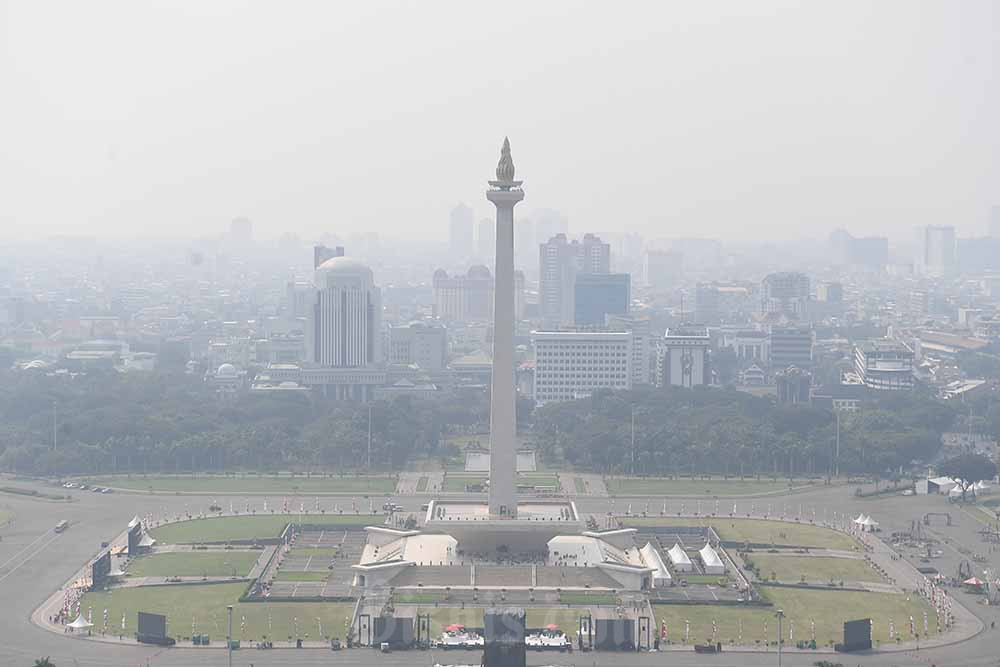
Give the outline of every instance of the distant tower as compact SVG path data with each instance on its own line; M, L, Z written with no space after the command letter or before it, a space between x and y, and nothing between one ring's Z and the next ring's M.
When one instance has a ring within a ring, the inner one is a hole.
M459 204L450 212L449 239L449 246L453 261L459 262L467 259L474 255L474 214L472 209L464 204Z
M491 399L491 440L489 514L494 517L504 516L515 517L517 512L516 485L516 425L514 356L515 300L513 208L524 198L521 181L514 181L515 169L511 156L509 140L505 137L496 173L496 180L490 181L486 196L496 207L494 326Z

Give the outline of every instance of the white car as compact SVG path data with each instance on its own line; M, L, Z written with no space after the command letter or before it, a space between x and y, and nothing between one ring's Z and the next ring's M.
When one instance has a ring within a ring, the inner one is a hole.
M907 489L903 491L901 495L906 496L911 496L915 494L915 492L911 489Z

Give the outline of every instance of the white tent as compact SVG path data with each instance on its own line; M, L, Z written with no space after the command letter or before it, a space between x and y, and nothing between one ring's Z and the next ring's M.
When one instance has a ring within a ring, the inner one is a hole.
M676 543L667 553L673 567L678 572L690 572L694 570L692 562L682 547Z
M69 627L76 630L84 629L92 627L93 624L88 621L83 617L81 613L74 621L69 624Z
M139 547L148 548L153 546L157 541L148 534L144 534L141 539L138 545Z
M869 516L864 519L860 524L862 530L866 530L870 532L874 532L880 524Z
M725 564L710 544L707 543L699 552L704 568L706 574L717 575L721 575L725 573Z
M981 481L974 483L973 487L977 494L983 491L991 490L991 485L984 480L979 480Z
M868 517L862 513L859 516L853 520L853 523L858 524L862 524L870 517Z
M642 556L646 566L653 569L653 588L659 588L672 585L672 577L660 555L659 552L651 542L647 542L640 550Z
M948 498L951 499L961 498L963 494L961 488L956 485L948 491ZM973 488L969 488L966 495L969 496L975 495L975 492Z

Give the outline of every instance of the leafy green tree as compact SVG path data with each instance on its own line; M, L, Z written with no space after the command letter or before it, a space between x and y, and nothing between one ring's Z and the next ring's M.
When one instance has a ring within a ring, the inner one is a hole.
M980 481L992 479L997 473L996 464L986 456L974 453L966 453L944 461L938 467L938 473L955 479L962 491L962 500L965 501L967 492L973 485Z

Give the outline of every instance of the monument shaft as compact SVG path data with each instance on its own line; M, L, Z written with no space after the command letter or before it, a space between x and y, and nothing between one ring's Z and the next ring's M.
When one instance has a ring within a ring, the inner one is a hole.
M514 249L513 208L525 196L518 181L513 180L514 170L510 155L509 142L505 139L496 181L490 181L492 189L486 192L488 200L494 203L497 209L496 233L493 346L491 398L491 417L489 515L495 517L517 517L516 483L516 417L514 361L515 307L514 288Z

